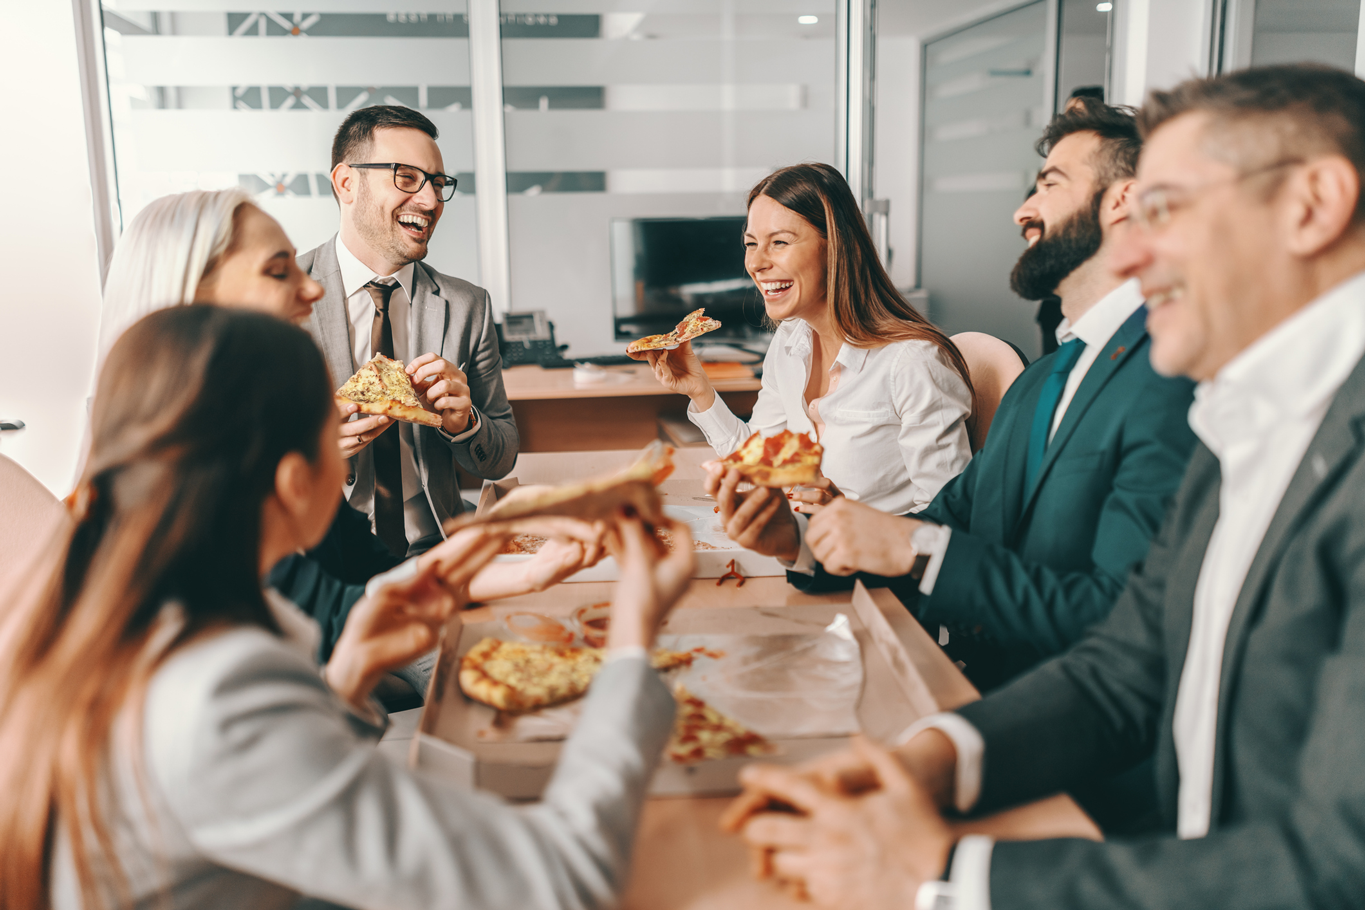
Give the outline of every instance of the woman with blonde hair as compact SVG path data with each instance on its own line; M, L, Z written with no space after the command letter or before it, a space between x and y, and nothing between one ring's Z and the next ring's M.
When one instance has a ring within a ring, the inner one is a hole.
M613 604L606 659L540 806L518 806L409 770L379 753L363 700L378 665L429 649L449 615L463 604L462 586L505 543L507 534L486 527L461 530L452 573L421 572L405 584L405 610L373 610L352 618L340 647L360 656L345 668L329 666L326 686L289 605L261 587L261 574L284 554L314 545L329 525L344 471L325 360L306 332L257 313L199 305L162 310L135 324L112 346L96 390L90 457L71 519L25 593L0 603L0 906L10 910L128 907L288 908L305 895L357 908L513 907L537 910L607 906L620 895L647 782L672 725L673 699L646 657L659 625L692 576L691 541L685 526L669 524L680 545L661 559L639 518L617 517L613 544L622 569Z
M854 197L839 171L825 164L802 164L780 169L759 182L749 193L745 266L761 293L768 318L779 324L763 365L762 386L750 420L738 419L715 392L689 342L674 350L632 355L649 361L661 384L692 399L687 413L720 456L730 453L754 432L769 436L784 429L816 435L824 450L821 489L794 491L797 509L808 511L839 493L895 515L923 510L946 482L962 471L971 456L967 424L972 412L972 388L965 361L952 342L899 294L881 264Z
M277 221L260 209L249 194L238 187L214 191L194 191L158 198L138 213L120 239L110 263L104 291L98 349L101 359L124 330L146 314L170 306L217 300L261 310L298 324L307 319L324 290L296 265L295 250Z

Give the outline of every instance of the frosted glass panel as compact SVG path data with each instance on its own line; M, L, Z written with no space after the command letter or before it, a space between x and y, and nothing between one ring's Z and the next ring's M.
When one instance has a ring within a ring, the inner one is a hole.
M552 42L510 35L505 23L502 42L513 310L544 309L573 357L622 351L613 322L611 235L613 219L743 216L746 190L774 168L802 161L834 161L836 119L835 3L824 0L791 5L785 2L651 2L647 13L616 11L624 5L606 0L566 0L555 5L561 15L589 15L598 21L595 34ZM539 0L504 2L504 17L546 12ZM553 92L577 92L574 107L558 103ZM754 322L762 308L755 293ZM801 24L798 15L818 21Z
M1033 317L1038 305L1018 299L1008 288L1008 274L1024 247L1011 216L1022 201L1040 165L1033 147L1050 113L1043 75L1047 3L1038 2L924 45L923 112L923 179L921 225L921 285L928 291L930 316L948 332L984 331L1017 344L1032 358L1039 352L1039 336Z
M1251 59L1251 65L1304 62L1318 62L1351 71L1355 65L1358 26L1360 15L1360 0L1256 0Z
M244 186L280 221L299 250L311 249L335 233L339 219L328 181L332 135L349 111L371 104L398 104L422 110L437 126L446 170L460 177L459 192L446 206L426 260L443 272L478 281L468 40L464 0L439 0L440 11L392 13L381 0L314 5L314 12L246 12L227 0L179 0L177 10L146 9L129 0L105 0L103 14L119 203L124 225L153 198L178 191ZM582 16L559 23L524 22L513 26L520 34L584 33L588 25Z

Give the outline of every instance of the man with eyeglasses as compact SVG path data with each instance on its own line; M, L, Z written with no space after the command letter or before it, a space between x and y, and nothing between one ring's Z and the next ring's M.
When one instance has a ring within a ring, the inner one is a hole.
M308 325L324 352L337 387L378 352L405 363L419 399L442 417L441 427L425 427L380 416L355 415L355 405L343 408L341 449L350 462L345 493L348 503L370 517L375 533L395 559L423 552L442 540L442 523L464 511L455 468L481 478L500 479L514 466L520 440L503 385L500 356L489 297L484 289L437 271L423 262L445 203L453 197L457 180L445 173L435 125L420 112L400 106L373 106L352 111L337 130L332 147L332 189L342 217L338 235L299 257L299 264L326 289Z
M743 779L751 791L729 819L764 856L764 868L796 883L824 907L1004 910L1008 908L1359 907L1365 885L1365 466L1365 81L1326 67L1282 66L1246 70L1153 93L1139 116L1146 139L1138 170L1137 225L1116 252L1115 267L1142 282L1155 369L1199 381L1189 421L1201 441L1161 532L1108 619L1067 653L919 734L892 754L870 743L806 769L750 768ZM1090 776L1154 754L1164 820L1164 833L1135 840L996 842L978 835L955 839L943 810L988 811L1068 788ZM774 801L799 811L752 815Z

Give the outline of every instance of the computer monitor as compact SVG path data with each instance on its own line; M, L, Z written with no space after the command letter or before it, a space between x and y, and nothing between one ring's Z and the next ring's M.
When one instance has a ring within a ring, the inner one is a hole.
M743 231L747 220L742 216L723 217L612 219L611 228L615 339L624 340L670 331L685 314L704 307L708 316L721 320L723 327L707 336L707 340L740 342L767 337L762 299L744 267Z

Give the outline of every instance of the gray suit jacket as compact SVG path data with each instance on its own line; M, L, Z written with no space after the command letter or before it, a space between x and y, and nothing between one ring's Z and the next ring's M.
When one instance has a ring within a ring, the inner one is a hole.
M147 691L139 759L117 750L109 802L119 861L132 880L133 907L181 910L264 910L293 906L302 894L354 908L504 908L553 910L613 906L625 883L637 820L650 776L671 729L674 706L667 688L643 658L608 662L590 688L584 710L541 803L519 806L404 768L383 755L319 677L317 666L295 646L259 628L236 628L178 650L157 670ZM52 897L56 910L79 909L67 839L61 836L54 851Z
M408 335L412 352L433 352L457 366L465 363L473 402L482 422L472 438L455 444L438 429L414 425L415 453L418 472L438 525L463 512L454 465L484 479L500 479L513 468L519 450L519 436L502 381L500 354L488 292L460 279L441 274L420 261L414 268L414 289ZM351 332L333 237L317 248L299 256L298 264L325 288L325 295L316 305L307 326L325 354L335 388L340 386L354 373ZM349 499L359 483L363 494L374 486L372 456L368 447L351 460L345 495Z
M1173 838L1178 780L1172 728L1176 692L1191 633L1195 584L1218 514L1219 464L1206 447L1198 446L1167 522L1107 620L1069 652L961 712L984 734L986 746L981 807L986 810L1070 787L1089 776L1113 771L1155 754L1162 809L1172 833L1164 837L1106 843L1066 840L996 844L992 860L990 901L994 910L1017 908L1297 907L1340 908L1365 906L1365 364L1362 359L1338 393L1281 501L1249 570L1230 621L1222 664L1211 829L1205 838L1181 841Z

